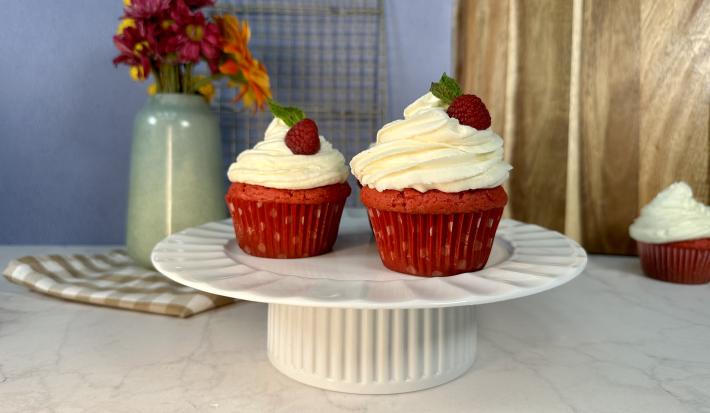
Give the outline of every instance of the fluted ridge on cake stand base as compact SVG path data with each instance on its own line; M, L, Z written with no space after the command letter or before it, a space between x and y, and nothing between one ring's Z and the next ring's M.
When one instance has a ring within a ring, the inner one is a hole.
M419 309L347 309L270 304L268 314L268 355L274 366L285 375L310 385L336 391L365 394L388 394L415 391L443 384L465 373L473 365L476 348L476 326L473 306Z

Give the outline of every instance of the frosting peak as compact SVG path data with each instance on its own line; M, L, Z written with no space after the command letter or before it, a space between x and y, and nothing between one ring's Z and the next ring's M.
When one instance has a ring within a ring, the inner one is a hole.
M642 208L641 214L629 228L630 236L635 240L648 243L664 243L705 238L710 238L710 208L693 198L692 190L686 182L679 182L671 185L656 196L649 204Z
M296 155L285 145L285 137L289 129L288 125L278 118L274 118L266 130L264 140L256 144L254 148L241 152L235 162L229 167L228 176L230 181L281 189L308 189L345 182L348 176L348 171L343 155L333 147L324 137L320 136L320 150L314 155Z
M410 104L404 111L404 119L394 121L387 124L378 131L376 144L355 156L350 163L353 173L363 185L382 191L387 189L400 190L411 188L424 192L434 189L449 193L475 189L497 187L506 180L512 167L503 160L502 139L489 129L479 130L459 123L457 119L449 117L446 111L447 105L431 93L427 93Z
M441 109L445 111L447 109L447 105L442 101L438 98L434 96L431 92L429 92L417 99L405 108L403 114L405 119L414 116L417 112L428 109L437 108Z

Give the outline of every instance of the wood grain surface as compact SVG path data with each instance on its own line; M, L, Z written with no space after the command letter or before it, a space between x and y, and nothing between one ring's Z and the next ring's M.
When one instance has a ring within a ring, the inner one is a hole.
M508 187L511 199L508 212L513 218L560 230L578 238L589 252L633 254L636 246L628 236L628 228L642 206L673 181L686 180L693 188L699 201L710 202L710 1L594 0L555 1L551 0L460 0L457 18L457 74L465 90L479 94L490 107L494 130L502 134L506 142L506 156L515 168Z
M582 243L589 251L602 252L634 253L635 245L628 236L628 227L638 213L639 164L640 44L640 27L638 0L618 1L583 1L582 25L580 93L580 192L580 222Z
M640 160L639 203L644 204L653 198L656 193L674 181L685 180L693 187L697 198L706 203L710 201L710 0L664 1L641 0L640 4L641 34L641 63Z
M572 2L554 0L518 0L514 6L517 10L515 23L517 30L516 86L513 104L515 137L510 160L515 169L510 182L511 197L510 212L514 218L527 222L532 222L554 230L564 231L566 180L567 138L569 114L569 93L572 17ZM529 207L538 204L537 208Z
M499 1L460 1L456 24L459 40L456 45L456 53L458 57L455 69L459 82L466 86L468 91L477 95L483 99L491 115L493 129L501 132L505 129L506 79L508 31L508 0Z
M457 47L457 75L467 91L479 94L489 107L493 121L492 127L506 139L506 154L515 169L508 186L511 196L508 213L517 219L536 223L560 231L564 231L568 114L571 25L571 3L564 4L555 0L507 1L486 0L482 1L460 1L458 18L458 31L465 34ZM529 208L543 196L548 208ZM538 44L548 44L554 47L538 48ZM506 113L515 115L506 117Z

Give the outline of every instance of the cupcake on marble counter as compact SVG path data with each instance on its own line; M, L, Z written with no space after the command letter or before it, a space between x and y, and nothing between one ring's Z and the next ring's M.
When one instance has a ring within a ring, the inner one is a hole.
M700 284L710 282L710 207L695 200L690 186L683 182L673 184L660 193L647 205L641 210L641 214L630 227L630 236L637 241L639 255L644 272L650 277L664 281L687 284Z
M349 173L343 155L319 134L317 124L297 108L281 106L272 101L268 104L275 117L266 130L264 140L256 144L254 148L240 153L235 162L229 167L228 176L232 183L225 197L234 225L235 231L240 248L250 255L271 258L299 258L319 255L330 251L335 242L345 202L351 191L347 180Z
M484 267L490 254L496 230L508 197L502 187L512 167L503 160L503 140L490 129L491 119L486 107L478 97L462 93L456 81L444 74L439 82L433 84L430 91L404 109L404 118L387 124L379 130L375 144L353 158L350 164L354 175L362 186L361 199L367 208L379 252L384 265L391 270L421 276L445 276L478 270Z

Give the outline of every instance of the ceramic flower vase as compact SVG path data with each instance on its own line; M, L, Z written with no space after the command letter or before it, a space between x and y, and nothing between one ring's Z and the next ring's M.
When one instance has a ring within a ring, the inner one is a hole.
M135 119L131 160L126 241L128 253L136 262L148 268L152 268L150 257L154 245L170 234L189 227L220 219L227 218L224 200L224 180L218 119L201 96L182 94L158 94L150 97Z

